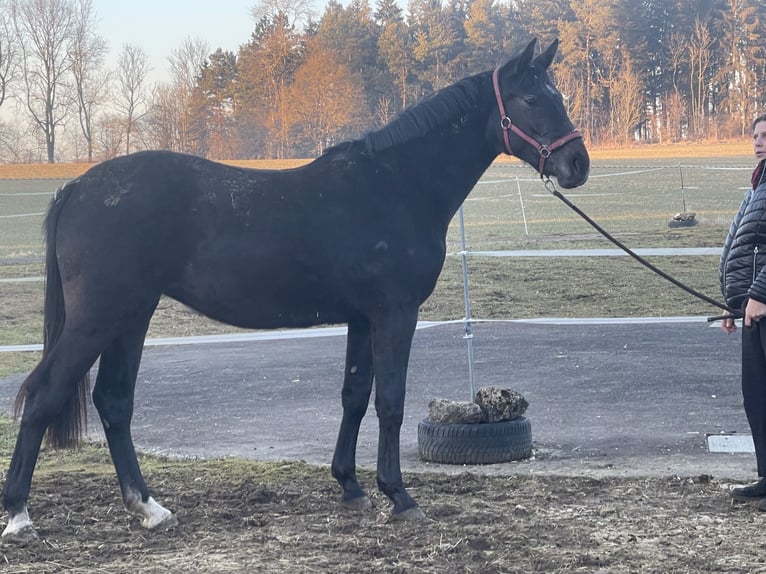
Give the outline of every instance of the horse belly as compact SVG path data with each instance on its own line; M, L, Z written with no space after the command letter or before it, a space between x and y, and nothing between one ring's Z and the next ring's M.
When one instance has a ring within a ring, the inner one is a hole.
M332 309L311 307L311 309L295 306L283 309L275 308L265 308L261 305L242 305L235 309L219 305L211 305L209 301L198 303L178 300L214 320L242 328L249 329L268 329L309 327L318 325L344 323L348 322L348 315Z
M316 285L309 279L289 281L264 280L255 282L245 277L219 274L207 280L194 279L181 285L171 286L167 291L167 295L215 320L243 328L261 329L305 327L323 324L347 323L349 311L338 297L327 292L326 288Z

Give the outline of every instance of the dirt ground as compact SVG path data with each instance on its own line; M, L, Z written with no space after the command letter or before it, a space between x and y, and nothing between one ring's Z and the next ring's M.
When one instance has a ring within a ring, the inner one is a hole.
M167 532L149 533L122 509L116 484L103 452L103 473L42 463L34 484L30 509L42 539L23 547L0 545L0 570L9 574L61 572L159 573L286 572L359 573L518 573L540 572L639 573L766 572L763 538L765 516L749 504L732 504L727 495L729 483L709 476L658 478L604 478L417 474L405 475L407 485L426 513L426 520L414 523L391 522L387 501L374 488L374 476L367 471L360 474L375 504L374 510L352 511L338 505L339 490L327 468L299 463L271 463L232 461L159 462L146 474L158 500L178 514L180 526Z

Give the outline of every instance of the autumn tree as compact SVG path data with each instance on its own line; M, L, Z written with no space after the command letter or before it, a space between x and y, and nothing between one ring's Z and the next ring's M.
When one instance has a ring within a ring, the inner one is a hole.
M469 5L467 16L463 25L466 33L466 46L467 74L473 74L494 67L500 63L504 46L503 37L505 19L501 15L500 10L493 0L472 0Z
M12 96L25 105L30 122L16 121L0 130L0 153L5 157L36 157L43 147L50 162L56 157L56 134L64 133L77 152L85 140L91 158L94 138L102 156L152 146L216 157L285 157L315 153L353 133L342 128L370 129L390 121L394 115L423 96L458 79L498 64L534 35L542 46L559 37L561 47L550 71L572 119L591 144L630 142L637 133L651 143L745 135L754 116L766 110L766 4L760 0L515 0L407 0L406 19L399 0L329 0L317 20L308 0L262 0L252 9L253 29L236 54L217 51L211 54L202 40L188 40L169 57L171 81L148 92L146 66L134 61L137 54L121 54L120 68L114 72L112 114L98 106L105 101L101 87L104 43L96 33L91 0L0 0L0 106ZM317 90L325 85L322 73L333 79L333 95L367 123L357 127L354 117L345 117ZM305 113L296 103L323 118L315 133L306 129ZM343 82L334 80L336 72L356 83L353 106ZM28 150L10 149L26 138ZM320 113L308 104L315 101L326 107ZM27 124L34 126L36 137L27 136ZM326 62L317 62L315 54L324 54ZM298 90L312 96L305 102Z
M716 77L721 86L721 110L734 125L736 130L734 135L745 136L749 131L752 120L755 116L760 92L758 88L761 71L756 63L758 59L758 47L763 39L764 27L766 23L762 21L765 15L763 3L757 0L730 0L726 5L718 5L716 12L716 34L720 39L720 65L716 66L718 73Z
M261 16L248 43L241 47L238 60L242 107L238 117L242 131L242 140L251 142L248 155L263 155L267 157L282 158L287 157L289 142L288 126L283 115L287 109L283 102L286 90L291 82L295 70L301 62L303 53L303 39L296 22L296 17L284 12Z
M609 65L618 44L619 31L615 17L615 0L570 0L573 20L561 24L562 41L567 47L564 58L565 65L574 66L585 76L582 85L585 90L582 124L585 129L585 138L593 141L597 134L603 134L603 128L609 124L608 87L612 79L608 76L616 71L616 67Z
M444 69L455 48L457 40L457 35L450 18L443 6L441 0L410 0L409 7L410 14L409 19L410 30L413 40L413 53L415 60L419 63L418 70L422 83L421 95L431 92L447 85L450 79Z
M334 52L337 62L343 65L358 78L363 87L362 96L371 110L379 96L386 91L386 83L383 77L388 71L378 58L378 44L379 30L372 10L368 0L352 0L345 9L337 0L331 0L327 5L314 37L323 50Z
M560 37L560 23L571 21L570 0L516 0L514 4L516 8L515 12L518 22L515 32L520 40L531 37L538 37L541 43L549 44L554 38Z
M195 124L194 133L197 141L195 148L200 155L215 159L225 159L233 157L237 146L235 132L233 124L237 103L238 76L237 61L234 53L219 48L212 54L202 68L192 99L192 114Z
M410 76L410 70L412 62L411 51L411 44L407 26L404 20L402 13L395 0L379 0L376 16L380 30L378 40L378 56L383 65L393 79L398 94L399 110L404 109L408 103L408 83Z
M339 62L336 54L314 43L307 53L305 60L296 71L293 83L288 89L285 97L286 113L291 133L298 137L293 139L310 145L302 150L314 155L320 155L324 149L341 141L358 135L365 127L364 121L366 117L363 90L358 80L345 65Z

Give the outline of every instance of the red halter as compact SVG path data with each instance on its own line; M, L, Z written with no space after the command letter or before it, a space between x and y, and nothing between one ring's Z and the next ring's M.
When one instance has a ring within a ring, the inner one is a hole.
M575 130L548 145L540 143L535 140L526 134L512 122L510 118L506 113L500 91L498 76L499 71L499 67L493 71L492 77L494 90L501 118L500 124L503 131L504 140L506 151L509 155L515 155L510 144L509 131L513 131L517 135L537 149L540 158L538 170L542 179L544 165L546 160L551 154L554 151L573 139L582 138L582 134L579 131Z

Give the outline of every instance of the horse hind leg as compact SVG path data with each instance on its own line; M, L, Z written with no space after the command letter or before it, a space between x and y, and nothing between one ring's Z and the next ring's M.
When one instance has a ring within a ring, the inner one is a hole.
M342 502L345 506L357 508L371 508L371 502L359 483L356 474L356 449L361 422L367 410L373 382L371 335L369 321L359 318L349 322L348 329L345 371L342 393L343 416L331 468L333 477L339 482L343 491Z
M151 530L171 528L178 524L172 512L157 503L150 494L141 472L135 451L130 428L133 413L135 384L142 353L144 340L151 314L140 325L116 338L102 353L93 397L94 403L100 416L120 487L124 504L128 511L141 519L142 526Z
M100 352L101 340L98 336L82 337L66 329L55 344L30 374L23 385L24 405L14 452L9 467L2 495L4 507L8 514L8 523L2 534L3 541L23 543L35 539L37 535L27 510L27 504L32 478L39 454L41 444L49 425L73 398L78 389L77 382L84 379Z

